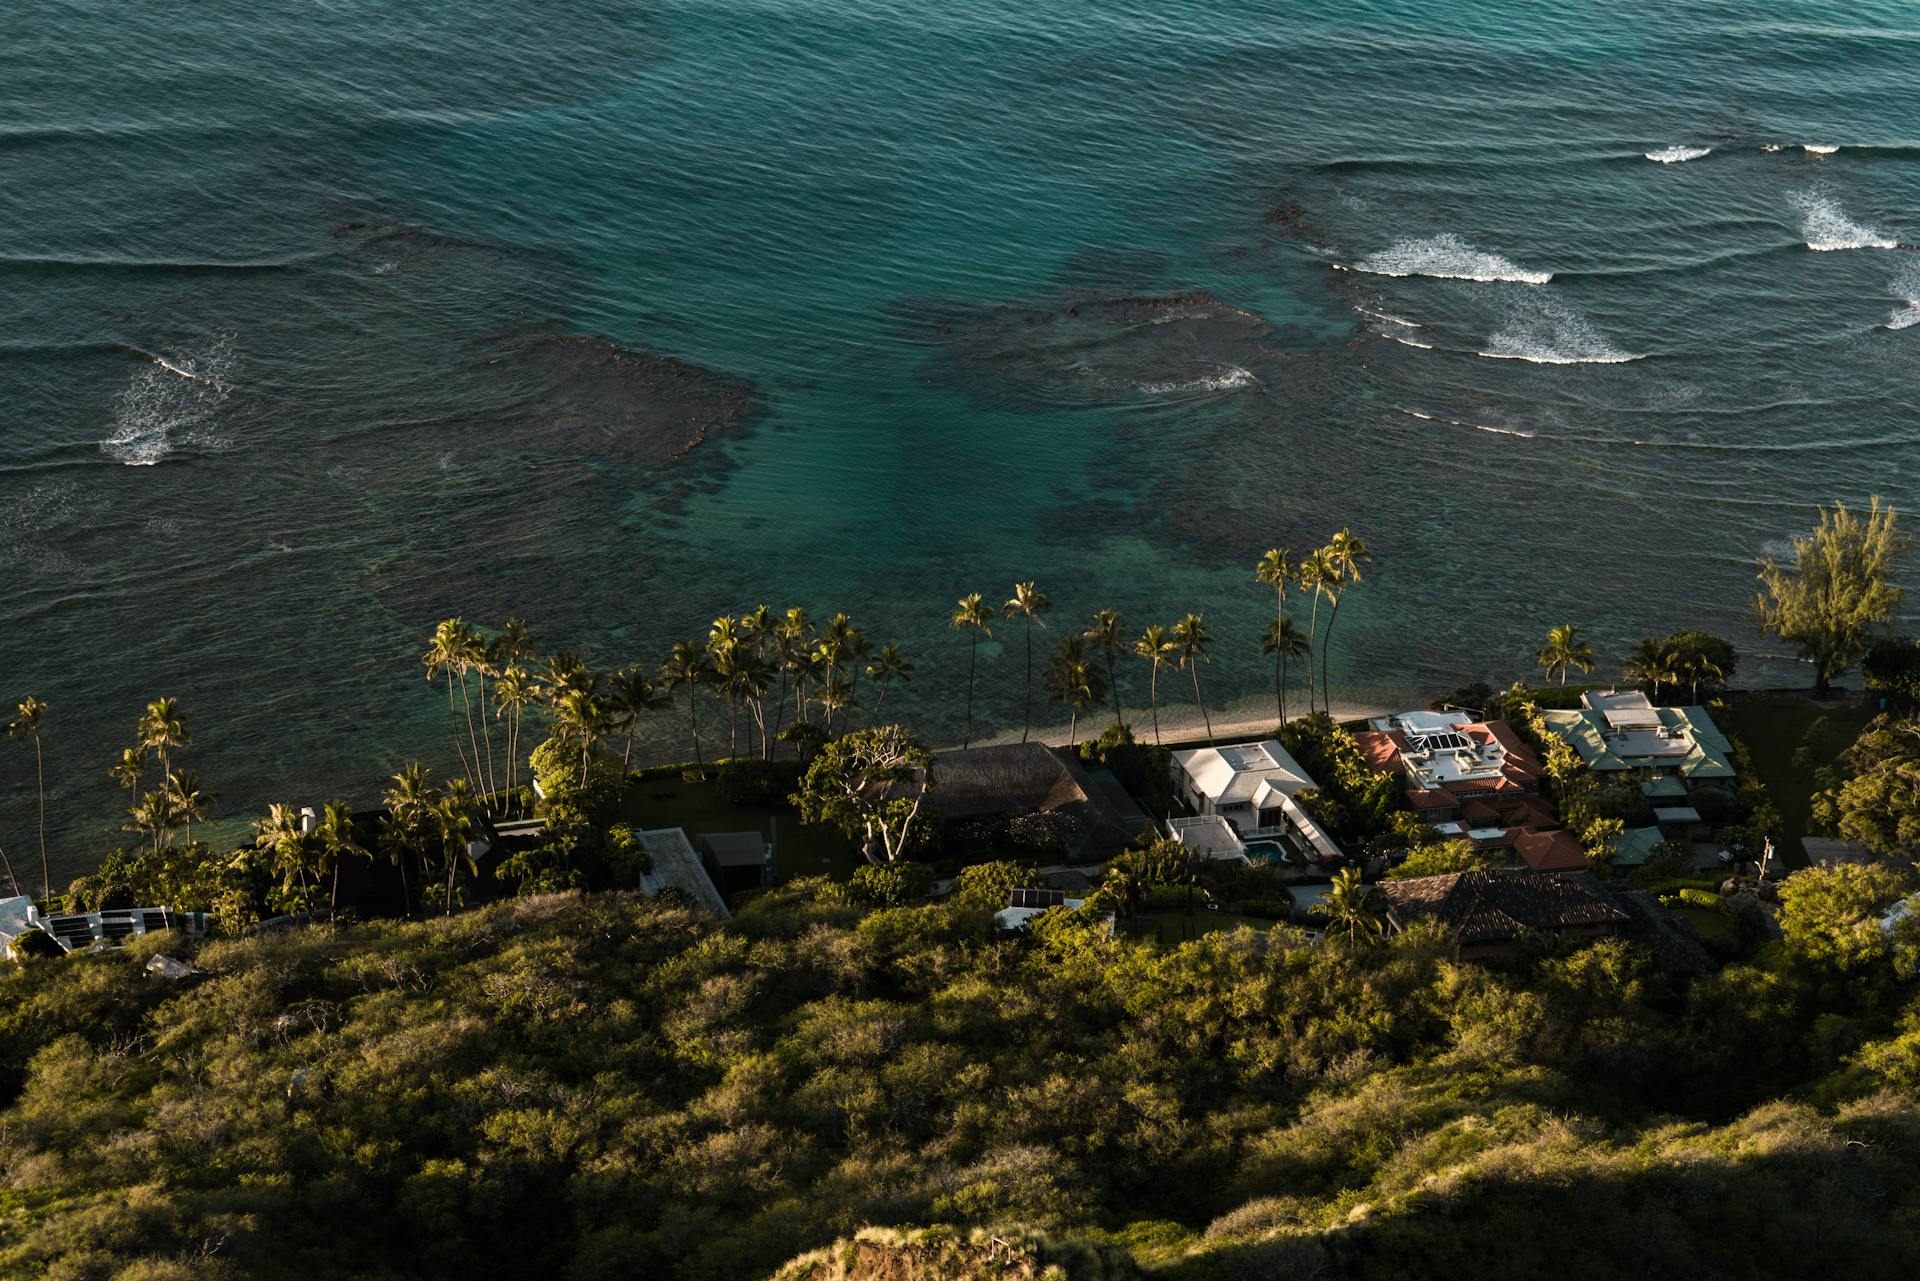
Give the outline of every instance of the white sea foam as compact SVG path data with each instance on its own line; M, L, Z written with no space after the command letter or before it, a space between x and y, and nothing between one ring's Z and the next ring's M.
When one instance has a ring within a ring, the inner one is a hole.
M1839 150L1838 145L1821 144L1802 144L1803 151L1817 155L1831 155Z
M1905 305L1895 309L1884 326L1890 330L1902 330L1920 323L1920 264L1909 263L1896 278L1892 286L1895 296L1903 300Z
M1451 233L1427 238L1403 240L1352 265L1351 270L1371 274L1396 277L1421 276L1482 282L1502 282L1544 284L1552 279L1552 273L1526 270L1505 258L1477 248Z
M1792 203L1802 216L1802 231L1808 248L1818 251L1835 251L1871 248L1895 249L1899 243L1879 230L1851 221L1832 197L1814 192L1793 196Z
M1640 358L1611 345L1579 312L1555 298L1528 298L1515 305L1506 326L1489 339L1488 349L1478 353L1486 358L1516 360L1545 364L1620 364Z
M1423 328L1422 324L1386 313L1373 311L1363 307L1356 306L1355 310L1364 316L1403 327L1416 329Z
M228 378L234 359L229 336L221 338L197 355L156 355L133 375L116 402L113 426L100 444L102 452L128 466L151 466L163 460L181 443L219 449L227 443L211 424L214 414L229 393Z
M1536 439L1536 434L1518 429L1493 426L1469 421L1438 417L1416 410L1403 407L1403 412L1422 421L1439 422L1449 425L1489 433L1525 439Z
M1382 333L1380 336L1400 344L1423 350L1434 350L1433 344L1421 342L1388 333Z
M1208 393L1231 390L1256 384L1258 380L1251 372L1236 366L1223 366L1220 373L1184 381L1172 381L1140 384L1140 390L1153 395Z
M1666 148L1645 153L1645 158L1659 163L1668 164L1681 163L1711 155L1712 147L1671 146Z
M1890 316L1885 326L1889 330L1899 331L1920 323L1920 301L1909 301L1905 307L1897 310Z

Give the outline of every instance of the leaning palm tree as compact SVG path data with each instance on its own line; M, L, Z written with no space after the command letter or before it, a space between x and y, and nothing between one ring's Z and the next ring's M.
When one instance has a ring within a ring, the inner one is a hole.
M1026 648L1025 708L1022 743L1026 742L1030 734L1033 663L1032 658L1032 631L1034 626L1045 626L1042 615L1051 608L1051 602L1037 587L1033 581L1016 583L1012 596L1003 606L1004 616L1010 620L1017 618L1025 621Z
M1363 936L1370 939L1377 937L1384 931L1373 889L1364 883L1357 868L1348 867L1336 874L1322 904L1331 924L1346 931L1350 944Z
M661 667L661 678L670 691L675 685L684 685L687 690L692 741L697 766L703 767L698 727L697 708L697 688L707 682L711 675L711 667L706 651L697 641L689 640L675 643Z
M1362 578L1359 566L1373 562L1373 553L1362 538L1343 527L1330 541L1324 550L1327 561L1334 574L1328 588L1332 608L1326 633L1320 640L1321 683L1322 697L1329 710L1331 690L1328 666L1330 658L1330 636L1337 620L1339 605L1346 584L1358 584Z
M1274 656L1277 666L1278 713L1282 727L1287 720L1285 699L1288 681L1288 667L1291 661L1311 656L1311 648L1304 633L1290 616L1282 613L1268 626L1262 638L1262 654Z
M1126 727L1120 700L1117 678L1116 656L1125 647L1124 632L1125 622L1119 611L1109 608L1098 610L1084 635L1101 650L1105 660L1107 686L1110 693L1116 724Z
M1177 648L1180 667L1191 669L1196 700L1203 714L1209 745L1213 740L1209 712L1202 696L1199 678L1199 668L1202 663L1211 661L1207 654L1213 643L1209 630L1201 615L1190 613L1172 628L1171 637Z
M36 778L38 794L39 847L43 866L43 897L50 897L50 874L46 843L46 815L43 756L41 734L47 703L33 696L28 696L18 707L16 717L7 728L8 735L16 741L24 743L32 741L36 760Z
M1180 648L1168 635L1168 630L1164 625L1155 624L1147 627L1141 637L1133 643L1132 652L1150 663L1150 707L1154 727L1156 747L1160 744L1161 738L1157 715L1157 675L1162 666L1175 660Z
M609 684L609 709L613 728L624 732L623 773L630 768L635 731L639 720L648 714L671 706L671 697L639 666L630 666L615 673Z
M912 683L915 670L914 665L906 659L897 644L887 644L882 646L866 669L868 677L879 691L869 719L869 728L876 723L889 687L896 682L904 686Z
M170 772L166 777L166 798L171 814L182 822L188 846L192 846L191 825L196 819L206 821L206 806L215 799L201 789L198 775L191 771Z
M1338 576L1323 548L1303 556L1297 564L1297 582L1301 590L1311 593L1313 598L1308 635L1309 649L1319 645L1317 616L1320 598L1328 592L1330 586L1337 586ZM1310 661L1308 665L1309 683L1308 688L1309 704L1308 715L1315 711L1315 694L1316 684L1314 666Z
M970 630L970 648L966 708L966 727L962 750L969 747L973 726L973 703L978 642L982 635L991 637L991 621L995 617L990 607L986 606L981 593L971 593L960 598L950 618L950 627L955 630L966 629Z
M1256 567L1256 581L1273 586L1276 592L1275 624L1266 632L1269 638L1275 637L1282 629L1286 591L1294 582L1299 571L1289 550L1274 548L1265 553ZM1274 653L1276 663L1276 702L1278 719L1283 726L1286 722L1284 680L1284 670L1287 657L1274 648L1262 652Z
M1559 686L1565 686L1569 669L1576 668L1584 674L1592 671L1596 665L1593 647L1577 639L1581 628L1571 623L1555 626L1550 630L1546 643L1537 653L1536 660L1550 679L1557 676Z

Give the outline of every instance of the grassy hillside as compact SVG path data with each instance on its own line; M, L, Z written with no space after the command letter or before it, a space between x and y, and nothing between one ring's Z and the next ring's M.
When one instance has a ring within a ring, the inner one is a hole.
M758 901L730 927L625 895L549 896L442 919L207 943L189 956L204 973L176 983L142 971L156 938L120 954L32 962L0 972L0 1275L60 1278L759 1278L788 1265L787 1281L1038 1275L1351 1278L1900 1275L1920 1252L1920 1020L1913 953L1875 945L1843 903L1798 925L1764 961L1679 987L1617 941L1571 952L1543 946L1506 971L1457 964L1444 937L1406 936L1389 944L1305 946L1283 929L1211 934L1178 947L1099 937L1064 918L1023 942L993 938L985 912L961 904L861 912L799 882ZM997 1274L970 1232L1013 1223L1068 1240ZM939 1224L951 1231L854 1242L862 1227Z

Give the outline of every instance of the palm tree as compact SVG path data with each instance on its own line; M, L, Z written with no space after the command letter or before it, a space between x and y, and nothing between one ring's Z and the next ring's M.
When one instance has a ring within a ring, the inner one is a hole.
M623 772L629 770L635 730L640 719L649 713L671 706L671 699L643 669L637 666L630 666L615 673L609 686L609 707L612 717L612 728L625 731L625 748L623 754Z
M158 755L163 779L170 774L170 749L188 745L190 738L176 699L169 697L162 697L149 703L140 720L137 732L137 745Z
M507 750L506 777L508 794L502 803L501 813L506 813L516 792L515 782L518 771L518 749L520 722L525 708L536 701L536 686L526 670L515 661L502 667L494 685L495 717L506 716Z
M4 847L0 845L0 866L4 866L12 891L12 896L21 896L21 889L11 861Z
M830 737L836 712L853 709L857 704L852 685L837 668L829 664L826 669L825 678L817 698L825 713L825 730Z
M488 678L497 675L499 668L493 664L493 648L477 630L469 627L465 629L464 642L461 653L461 683L471 741L474 718L471 700L467 701L466 676L470 673L477 676L479 685L480 725L481 737L484 744L484 759L479 746L475 746L476 761L484 760L484 778L488 796L496 793L498 789L490 732L490 718L486 716ZM482 771L476 767L476 775ZM476 791L480 782L476 779Z
M1071 632L1062 635L1048 663L1045 679L1047 699L1070 708L1070 746L1077 746L1077 721L1080 714L1100 701L1106 692L1102 687L1105 680L1100 668L1089 658L1087 636Z
M1558 683L1564 687L1569 668L1576 668L1584 674L1592 671L1596 665L1594 651L1591 645L1578 641L1579 627L1570 623L1556 626L1550 630L1546 643L1536 654L1537 662L1544 669L1549 678L1558 677Z
M1287 721L1285 699L1287 684L1287 667L1292 660L1310 656L1311 648L1304 633L1299 629L1291 616L1283 613L1268 625L1262 639L1262 653L1274 656L1278 667L1277 678L1280 723L1284 726Z
M1327 592L1330 584L1337 583L1337 576L1327 555L1326 549L1322 548L1303 556L1297 564L1298 584L1301 590L1312 593L1313 601L1308 632L1308 641L1310 649L1319 645L1317 618L1319 601ZM1309 661L1309 716L1315 709L1315 674L1313 664Z
M1328 627L1320 643L1321 679L1322 696L1330 711L1330 679L1328 668L1330 657L1330 636L1336 622L1344 584L1358 584L1362 579L1360 565L1373 562L1373 553L1362 538L1343 527L1330 541L1324 550L1328 564L1333 571L1332 580L1327 588L1332 604Z
M579 739L581 754L580 786L585 787L589 770L591 749L603 735L605 717L600 702L591 691L572 687L564 692L554 706L554 733L562 737Z
M1370 939L1378 936L1384 931L1372 888L1365 884L1358 869L1349 866L1337 873L1322 903L1331 925L1346 930L1350 942L1357 941L1363 934Z
M142 749L135 747L123 750L119 759L114 765L109 767L109 774L119 784L131 792L136 792L147 767L147 755Z
M1630 652L1622 673L1628 681L1649 686L1653 701L1659 702L1662 685L1676 682L1680 679L1675 656L1661 639L1649 636L1641 639Z
M1698 705L1698 685L1703 679L1714 682L1725 681L1726 675L1724 669L1705 653L1694 649L1678 655L1674 668L1676 678L1688 680L1690 688L1690 705Z
M434 808L433 819L443 845L443 855L447 865L444 895L444 912L449 918L452 914L456 877L463 864L477 872L470 853L469 844L474 824L474 808L472 794L462 780L452 780ZM569 697L583 697L580 691L570 691Z
M779 672L781 687L777 697L771 737L778 741L785 712L786 688L789 677L795 678L796 703L800 693L798 682L811 651L813 628L806 610L802 607L790 607L772 626L772 658ZM802 715L802 709L796 706L796 721Z
M703 767L697 721L697 687L706 683L712 673L706 650L697 641L688 640L675 643L661 669L661 677L670 691L676 685L685 685L688 695L691 732L697 767Z
M1012 597L1003 606L1004 616L1010 620L1017 618L1025 620L1026 642L1025 720L1023 727L1023 743L1028 740L1031 726L1032 660L1032 630L1034 626L1045 626L1042 615L1051 608L1051 602L1037 587L1032 580L1015 584Z
M1163 664L1174 661L1180 648L1168 635L1167 628L1162 625L1156 624L1148 626L1142 636L1134 643L1132 651L1135 655L1147 660L1151 664L1150 687L1150 706L1154 727L1156 746L1160 745L1161 739L1157 716L1157 675Z
M737 756L737 726L738 688L736 663L744 643L737 618L730 615L714 619L705 644L713 683L726 697L729 715L729 756Z
M408 856L419 859L427 832L427 826L439 803L440 791L431 784L429 770L414 761L392 776L392 784L382 796L389 813L381 836L389 856L401 873L406 916L413 915L413 894L407 872Z
M885 644L867 667L867 675L879 691L869 722L869 728L877 721L890 685L897 681L903 686L912 684L915 669L913 664L906 659L897 644Z
M1274 586L1276 593L1276 609L1274 626L1266 632L1269 639L1276 637L1282 630L1286 589L1295 581L1298 571L1289 550L1274 548L1267 551L1256 567L1256 581ZM1282 725L1286 723L1284 680L1284 669L1288 657L1276 647L1262 651L1274 654L1276 662L1276 696L1277 714Z
M1086 632L1087 638L1100 648L1104 655L1106 667L1106 682L1112 698L1116 724L1126 727L1120 700L1117 679L1116 655L1124 646L1124 619L1117 609L1106 608L1098 611Z
M283 895L292 897L298 889L298 902L303 910L309 906L310 879L314 879L320 871L315 856L324 859L326 851L302 830L301 818L290 806L276 803L270 805L267 815L255 821L254 847L271 852L273 872L280 877Z
M167 830L170 820L167 794L157 790L143 794L129 810L130 822L122 825L122 830L138 834L149 839L153 851L157 854L160 848L162 834Z
M464 748L460 742L455 704L455 677L460 670L466 643L466 627L460 618L443 619L437 626L422 656L428 682L444 675L448 698L449 728L463 772L471 779L472 773Z
M32 741L36 759L36 776L38 795L39 845L43 866L43 897L50 897L50 874L46 843L46 834L44 772L41 732L47 705L44 701L30 695L18 705L16 718L7 728L8 735L18 742Z
M951 628L957 630L966 629L970 630L970 649L966 709L966 727L962 750L969 747L973 726L973 702L978 643L981 636L991 637L991 622L994 616L990 608L986 606L980 593L971 593L959 599L950 619Z
M327 865L331 872L331 887L329 897L329 911L338 911L339 873L341 864L348 855L366 857L367 851L359 844L350 808L343 802L330 802L325 807L315 832L327 854Z
M1180 667L1191 669L1196 700L1202 710L1209 743L1213 741L1209 713L1201 693L1199 678L1199 665L1210 660L1207 653L1214 642L1201 615L1190 613L1172 628L1171 637L1177 648Z
M192 845L191 824L197 819L204 821L206 817L205 807L215 799L201 790L198 775L191 771L181 771L166 775L166 800L171 816L182 821L188 845Z

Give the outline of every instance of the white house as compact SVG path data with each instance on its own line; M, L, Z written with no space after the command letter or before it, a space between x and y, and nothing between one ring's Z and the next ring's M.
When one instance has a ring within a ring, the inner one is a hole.
M1329 834L1295 801L1298 794L1319 786L1275 739L1265 741L1175 752L1173 778L1177 792L1198 817L1223 821L1242 841L1272 840L1283 845L1290 843L1316 859L1338 857L1341 852Z

